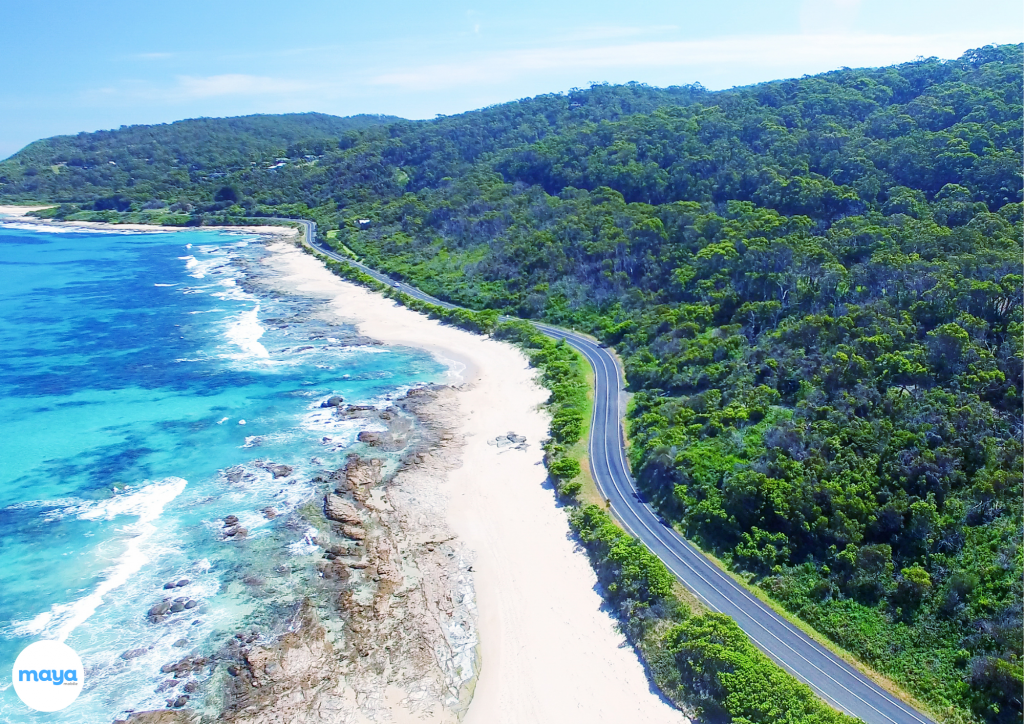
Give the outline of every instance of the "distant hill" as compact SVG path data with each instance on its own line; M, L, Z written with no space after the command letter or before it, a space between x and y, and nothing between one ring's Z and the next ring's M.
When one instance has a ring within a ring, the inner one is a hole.
M279 156L298 156L321 154L328 148L335 148L344 133L401 120L397 117L365 114L348 117L340 117L318 113L187 119L168 124L123 126L119 129L48 138L34 142L0 164L0 195L49 200L86 200L115 191L139 187L151 196L172 193L212 173L231 173Z

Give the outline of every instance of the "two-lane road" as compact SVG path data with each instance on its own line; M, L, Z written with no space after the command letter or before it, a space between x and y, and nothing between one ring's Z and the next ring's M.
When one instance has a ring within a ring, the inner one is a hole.
M814 691L834 708L857 717L869 724L932 724L930 719L882 689L844 661L814 641L759 600L668 526L642 499L636 488L626 462L622 424L622 376L613 356L607 350L583 335L536 322L538 329L556 339L564 339L587 359L595 373L594 407L589 445L590 466L594 478L610 505L612 512L628 531L647 545L685 585L699 597L711 610L729 615L762 651Z
M689 590L693 591L711 610L729 615L762 651L801 681L805 683L834 708L862 719L867 724L933 724L932 720L879 687L867 677L809 637L747 591L678 534L640 498L626 461L622 422L623 377L612 354L589 338L581 334L533 321L538 329L554 339L564 339L585 357L595 372L594 409L589 444L590 467L593 477L620 523L654 552ZM316 243L314 222L300 221L305 227L305 242L329 258L353 265L374 278L420 300L451 308L455 306L437 299Z

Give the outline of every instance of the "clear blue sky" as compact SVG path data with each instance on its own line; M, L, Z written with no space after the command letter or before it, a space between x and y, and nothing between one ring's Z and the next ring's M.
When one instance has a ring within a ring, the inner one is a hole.
M850 66L887 65L921 56L956 57L973 46L1024 41L1024 5L1018 0L636 0L507 0L500 2L306 0L229 2L213 0L77 1L4 2L0 48L0 159L39 137L139 123L159 123L190 117L309 111L338 114L383 113L419 119L451 114L509 100L606 81L616 83L634 80L660 86L695 82L716 89Z

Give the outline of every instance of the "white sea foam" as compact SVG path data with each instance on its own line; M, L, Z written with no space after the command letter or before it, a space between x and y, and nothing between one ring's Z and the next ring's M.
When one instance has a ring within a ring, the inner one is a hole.
M64 641L74 629L89 618L104 601L104 597L130 580L149 560L142 546L156 531L155 520L160 517L165 506L181 494L187 484L183 478L170 477L160 481L102 501L80 501L76 504L47 513L46 519L73 517L87 521L110 520L122 515L138 516L138 520L120 529L127 542L126 549L106 571L104 579L87 595L73 602L53 605L50 609L27 621L12 622L11 629L15 636L33 636Z
M387 348L375 346L361 345L353 345L345 348L346 351L353 352L361 352L371 354L387 354L392 352L392 350Z
M198 259L193 255L177 257L180 259L186 261L186 269L191 271L190 276L197 279L205 279L207 275L224 272L226 270L234 270L229 260L226 256L222 255L209 254L208 258ZM204 251L201 247L200 254Z
M334 408L320 408L316 406L309 410L302 416L300 425L302 429L312 432L321 433L330 433L332 437L332 442L340 442L344 439L352 443L360 431L385 431L387 428L379 424L367 424L368 420L357 418L348 420L337 418L333 412Z
M288 550L295 556L306 556L316 554L319 550L319 546L315 543L315 539L318 534L318 530L313 527L308 527L302 539L293 543L288 546Z
M154 287L173 287L179 285L176 283L156 283L155 282Z
M211 292L210 296L219 299L241 301L254 300L256 297L237 286L236 280L232 278L220 280L216 286L224 288L220 291Z
M73 225L63 226L22 222L13 222L0 220L0 224L5 228L10 228L38 233L51 233L55 234L72 233L115 234L155 233L150 231L138 230L124 230L108 228L95 228Z
M41 507L60 508L64 508L78 504L82 502L80 498L61 498L49 500L40 500L24 501L6 506L3 510L10 511Z
M447 369L445 375L448 384L460 384L465 382L464 374L468 366L460 361L446 357L440 354L435 354L436 359L446 365Z
M266 331L259 321L260 304L257 304L253 309L236 316L227 329L226 333L227 339L243 350L243 354L224 355L230 359L242 359L254 357L263 358L269 358L269 354L265 347L258 341Z

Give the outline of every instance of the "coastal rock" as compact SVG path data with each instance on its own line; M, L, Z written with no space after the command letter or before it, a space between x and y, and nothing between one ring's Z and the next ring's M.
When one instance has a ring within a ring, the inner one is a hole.
M276 465L271 465L267 468L272 474L274 479L285 477L289 477L293 472L293 468L290 466L282 464L278 464Z
M136 712L130 715L126 722L133 724L198 724L200 717L199 713L186 710L179 710L173 711L161 710L157 711ZM115 724L124 724L121 722L115 722Z
M369 431L363 431L358 434L357 439L359 441L375 447L383 446L387 441L388 433L375 432Z
M333 648L326 638L326 632L309 601L305 601L288 626L288 631L270 647L258 646L238 654L236 661L227 669L231 677L224 682L226 711L232 713L226 719L247 724L267 724L284 722L343 721L342 717L323 718L321 707L324 703L323 694L332 703L331 710L336 712L339 702L326 690L320 691L323 683L336 680L339 673Z
M351 419L367 417L377 412L375 406L361 405L350 405L344 408L338 407L335 412L336 416L343 419Z
M161 673L173 673L176 679L186 677L191 673L200 671L211 662L211 659L201 656L187 656L176 662L164 664L160 669Z
M150 616L161 616L165 614L172 608L172 602L162 602L155 605L149 609L148 614Z
M343 557L359 555L358 548L351 547L346 545L332 545L327 549L327 553L336 557Z
M265 518L269 520L275 519L279 515L276 509L272 507L267 507L262 512Z
M189 585L190 581L189 579L180 579L180 580L176 582L175 587L183 587Z
M170 612L175 613L180 612L184 610L184 602L174 602L170 608Z
M429 720L442 724L456 724L468 703L467 666L475 669L473 655L472 591L458 544L439 521L443 494L436 487L445 470L457 464L455 444L441 445L438 439L449 420L438 418L434 402L447 392L423 390L412 393L417 409L400 399L389 409L336 407L336 417L354 413L388 431L375 433L380 444L373 453L400 452L392 461L350 455L342 468L331 471L313 468L313 483L323 485L323 515L332 523L326 526L318 511L298 509L287 517L294 532L318 528L315 541L323 554L314 558L318 595L334 604L324 613L331 617L330 635L319 622L316 608L307 601L289 622L276 621L272 631L255 643L240 634L216 654L219 667L210 679L183 674L177 693L193 693L184 687L191 681L204 681L201 692L210 692L220 712L209 719L234 724L279 724L294 722L380 721L400 713L402 720ZM384 471L396 468L399 484L383 485ZM401 691L401 707L382 708L385 700L397 702ZM407 461L419 456L423 464L413 468ZM454 391L450 395L451 413L455 415ZM265 460L253 464L268 470ZM442 546L432 553L427 545Z
M235 484L239 483L242 479L245 471L241 466L235 466L225 470L225 476L230 483Z
M335 395L337 396L332 396L327 400L321 403L320 407L322 408L339 407L344 403L343 397Z
M346 465L341 469L331 474L332 479L340 479L336 485L336 493L350 493L357 501L364 503L368 500L370 488L377 485L382 481L383 473L383 460L375 458L369 458L365 459L356 454L350 454L347 458Z
M335 494L328 494L325 498L325 514L328 519L343 523L357 525L361 524L361 519L355 507Z
M224 527L228 527L236 525L239 523L239 518L234 515L228 515L223 519Z
M342 533L348 538L355 540L364 540L366 537L366 533L363 529L356 526L346 525L342 529Z
M189 600L185 602L184 607L185 610L190 610L198 605L198 602L194 600Z
M315 564L323 579L344 582L348 580L350 575L347 567L341 561L321 560Z
M137 648L135 649L127 650L120 655L120 659L129 660L144 655L149 650L145 648Z
M189 642L187 638L181 638L174 642L171 646L178 648L183 648L187 646Z

